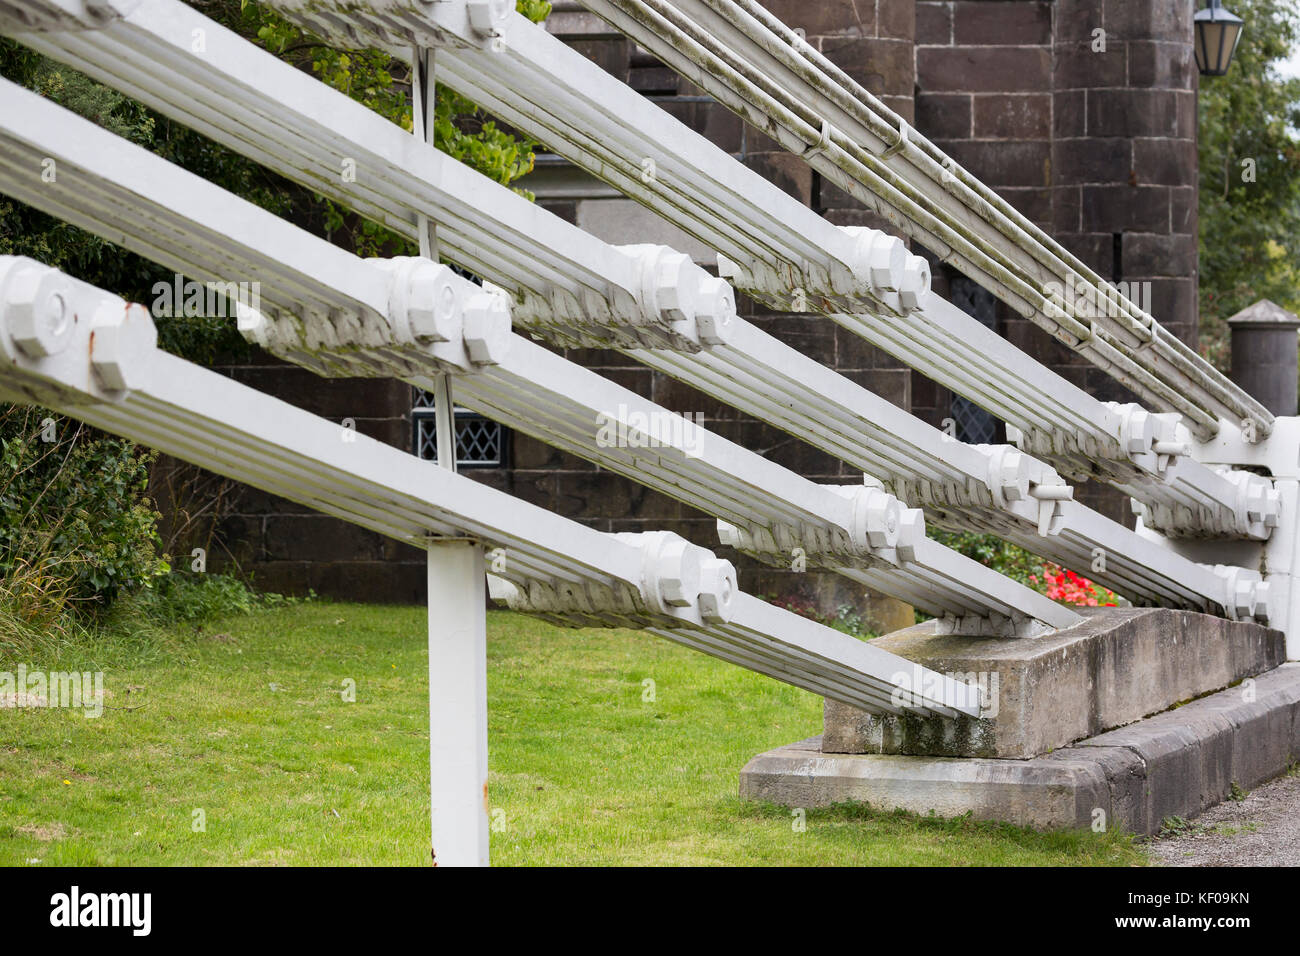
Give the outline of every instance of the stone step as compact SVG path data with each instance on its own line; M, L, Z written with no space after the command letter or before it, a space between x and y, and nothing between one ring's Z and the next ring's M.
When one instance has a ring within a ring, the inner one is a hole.
M1154 834L1171 815L1189 819L1231 796L1233 785L1247 790L1286 771L1300 755L1300 663L1289 663L1236 686L1030 760L824 753L822 737L814 737L755 756L740 773L741 798L765 800L787 806L808 808L857 801L874 807L953 816L969 813L976 819L997 820L1035 828L1123 827L1140 834Z

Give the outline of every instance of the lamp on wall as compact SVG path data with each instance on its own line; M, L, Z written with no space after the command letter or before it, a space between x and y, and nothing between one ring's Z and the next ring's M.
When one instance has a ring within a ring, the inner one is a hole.
M1196 61L1201 75L1221 76L1227 73L1242 33L1244 21L1221 7L1220 0L1210 0L1209 6L1196 12L1194 17L1195 39L1194 45Z

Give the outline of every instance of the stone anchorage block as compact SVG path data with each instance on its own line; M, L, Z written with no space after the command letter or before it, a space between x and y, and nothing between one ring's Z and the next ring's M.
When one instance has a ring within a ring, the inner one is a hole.
M1134 829L1156 832L1164 819L1173 816L1189 817L1229 797L1234 786L1248 790L1277 775L1300 755L1300 743L1294 736L1300 666L1289 665L1241 685L1131 725L1082 741L1071 750L1121 747L1139 756L1145 765L1146 819L1133 822Z
M754 757L741 773L740 794L743 799L763 800L787 806L810 808L852 802L950 817L970 812L974 818L1021 822L1029 820L1044 828L1071 828L1096 805L1109 806L1109 790L1104 770L1096 761L1059 759L1032 762L882 755L852 756L821 754L818 738L812 738Z
M1120 827L1139 834L1156 833L1170 816L1193 817L1232 795L1234 785L1247 790L1287 770L1300 753L1300 663L1291 663L1190 703L1029 760L827 753L822 738L811 738L755 756L740 773L740 796L807 808L857 801L877 808L1002 821L1038 829Z
M983 707L981 718L875 716L835 701L826 701L823 743L825 752L1027 759L1128 724L1278 667L1285 659L1285 639L1280 632L1251 623L1228 621L1199 613L1161 609L1103 609L1071 628L1037 639L976 639L935 634L932 621L882 637L873 644L925 667L980 686Z

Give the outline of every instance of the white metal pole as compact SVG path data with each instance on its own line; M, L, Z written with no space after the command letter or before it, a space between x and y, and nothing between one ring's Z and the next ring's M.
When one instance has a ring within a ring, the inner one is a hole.
M485 586L485 573L482 546L474 540L433 538L428 545L428 657L429 665L431 853L434 866L487 866L489 862ZM432 144L435 104L434 50L413 48L412 73L413 134ZM455 472L457 460L450 378L445 373L437 378L434 393L438 465ZM420 256L438 261L437 225L422 213L416 215Z
M414 136L430 144L434 143L435 99L435 50L413 47L411 62L412 109L412 131ZM435 224L422 211L416 214L420 255L435 260L438 253Z
M435 866L486 866L489 862L485 586L485 572L482 547L478 542L462 539L441 539L431 542L428 552L431 819L432 825L432 859Z

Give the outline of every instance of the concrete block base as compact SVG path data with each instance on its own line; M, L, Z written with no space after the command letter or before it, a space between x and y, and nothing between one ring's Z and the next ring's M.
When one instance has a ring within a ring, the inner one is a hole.
M900 682L921 685L920 666L980 687L983 706L980 718L874 715L832 700L826 700L823 745L825 752L922 755L949 757L1031 758L1137 720L1276 668L1287 659L1283 633L1248 622L1233 622L1201 613L1163 609L1096 609L1078 625L1035 639L977 639L936 634L933 620L881 637L872 643L917 664L916 677L900 671Z
M1029 760L823 753L818 736L755 756L740 773L740 796L795 807L813 807L853 801L884 808L952 816L964 814L1043 829L1093 827L1098 820L1142 834L1156 833L1165 819L1175 815L1188 819L1229 797L1233 784L1247 790L1285 771L1291 761L1300 757L1300 663L1292 663L1191 703Z

